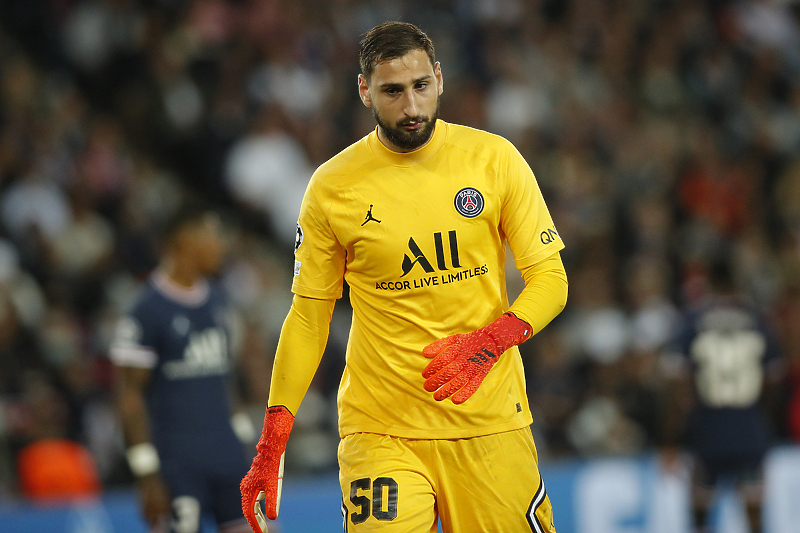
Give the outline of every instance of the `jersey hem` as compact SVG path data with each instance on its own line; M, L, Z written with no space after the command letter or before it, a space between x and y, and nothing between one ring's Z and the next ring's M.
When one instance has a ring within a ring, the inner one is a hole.
M341 289L338 291L324 291L306 288L298 284L293 284L291 290L294 294L305 297L324 300L333 299L341 299L343 292Z
M564 242L559 242L560 245L554 249L549 248L536 253L530 256L517 259L515 257L515 262L518 270L522 270L529 267L533 266L559 252L565 248Z
M403 428L387 427L376 424L363 424L341 427L339 433L341 438L357 433L371 433L402 438L428 440L440 440L457 439L477 437L520 429L530 426L533 422L532 415L528 413L522 419L489 426L464 428L460 429L444 430L429 428Z

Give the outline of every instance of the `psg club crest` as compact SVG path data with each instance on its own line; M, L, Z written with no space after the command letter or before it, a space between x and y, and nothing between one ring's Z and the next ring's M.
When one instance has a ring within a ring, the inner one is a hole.
M458 213L467 218L473 218L477 216L483 211L484 205L484 199L482 194L477 190L471 187L467 187L460 190L455 197L455 207Z

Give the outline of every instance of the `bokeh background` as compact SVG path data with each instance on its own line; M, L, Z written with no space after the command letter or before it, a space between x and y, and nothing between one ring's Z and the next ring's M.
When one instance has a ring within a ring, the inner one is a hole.
M708 267L722 249L732 258L739 288L770 320L785 358L783 377L772 387L769 417L776 443L791 444L800 437L800 2L787 0L5 0L0 3L0 501L22 499L17 466L19 452L33 442L54 437L71 439L89 450L106 492L133 487L113 406L115 375L107 354L113 327L157 262L160 230L167 216L187 197L209 200L224 216L229 253L219 276L237 312L236 389L240 407L259 429L268 393L272 355L289 303L295 220L303 191L315 167L375 127L356 90L358 41L367 29L392 18L414 22L432 37L445 79L441 118L504 135L516 145L534 170L566 248L563 255L570 281L570 299L564 314L523 348L537 444L543 463L653 453L663 446L664 354L679 316L706 294ZM349 324L347 298L338 303L326 356L298 416L286 461L293 475L335 472L335 398ZM510 271L509 282L519 291L521 278Z

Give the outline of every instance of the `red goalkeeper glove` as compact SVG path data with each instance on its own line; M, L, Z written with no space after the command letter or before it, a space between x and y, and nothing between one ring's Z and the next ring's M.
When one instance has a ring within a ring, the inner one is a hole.
M513 346L520 344L528 338L532 329L530 325L516 317L513 313L506 313L486 326L468 334L456 334L439 340L425 347L422 352L425 357L433 359L424 370L422 376L427 379L424 384L425 391L434 392L434 399L440 401L452 396L453 404L461 404L474 394L501 354Z
M254 458L250 469L240 484L243 514L255 533L268 533L267 526L260 504L261 499L265 499L266 516L272 520L277 519L280 503L283 477L285 449L295 418L285 406L275 406L267 408L262 434L256 448L258 453Z

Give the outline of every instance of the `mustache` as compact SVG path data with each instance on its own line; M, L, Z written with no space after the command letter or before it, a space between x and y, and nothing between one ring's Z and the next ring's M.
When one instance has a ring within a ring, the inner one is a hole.
M431 119L427 116L421 116L410 117L399 121L396 124L397 127L401 127L418 123L422 123L427 122Z

